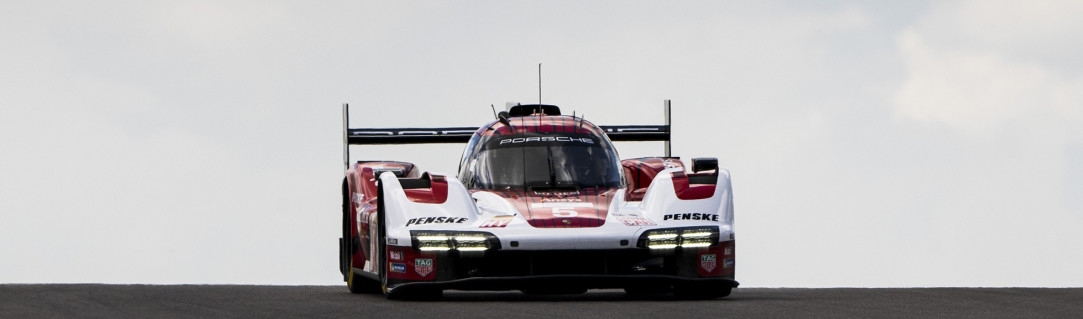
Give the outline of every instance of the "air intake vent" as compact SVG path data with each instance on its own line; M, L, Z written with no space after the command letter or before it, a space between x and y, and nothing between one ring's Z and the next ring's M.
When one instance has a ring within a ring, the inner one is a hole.
M550 115L561 115L559 107L555 105L533 104L529 104L525 105L520 105L512 106L509 111L509 117L528 116L537 114Z

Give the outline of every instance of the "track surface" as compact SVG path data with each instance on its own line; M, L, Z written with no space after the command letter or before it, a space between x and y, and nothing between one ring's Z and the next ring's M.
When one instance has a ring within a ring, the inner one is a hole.
M715 317L822 318L854 317L863 318L914 318L918 317L957 318L1077 318L1083 315L1083 288L1059 289L995 288L851 289L761 289L739 288L729 297L715 300L697 301L676 300L667 295L651 296L629 296L619 290L598 290L582 295L528 296L515 292L472 292L450 291L440 301L418 302L390 301L379 295L352 295L340 286L216 286L76 285L10 285L0 285L0 318L52 317L300 317L475 318L479 317L516 318L694 318Z

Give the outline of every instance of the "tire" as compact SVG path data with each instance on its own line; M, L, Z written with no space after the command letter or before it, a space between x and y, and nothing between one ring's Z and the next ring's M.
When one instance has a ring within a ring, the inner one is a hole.
M384 199L382 183L377 179L377 233L374 237L377 242L377 249L373 260L377 262L378 275L380 280L381 292L386 296L388 293L387 285L388 281L387 274L386 247L385 224L385 212L383 200Z
M682 299L699 300L715 299L725 297L731 294L732 287L715 284L691 283L674 285L673 292L675 297Z
M354 244L351 228L352 221L351 216L352 209L349 196L348 187L348 182L344 179L342 188L343 194L343 239L341 243L342 247L340 254L340 267L344 275L344 281L346 281L348 290L353 294L372 293L379 292L379 283L356 273L353 266L353 257L357 250Z
M341 189L342 193L342 236L339 242L339 262L340 272L343 276L344 281L349 282L351 276L350 253L353 247L350 226L349 228L351 207L348 189L348 180L344 178Z

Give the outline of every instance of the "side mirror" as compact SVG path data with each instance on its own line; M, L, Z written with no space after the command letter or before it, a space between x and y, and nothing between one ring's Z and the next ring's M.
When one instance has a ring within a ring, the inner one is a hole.
M714 170L717 174L718 167L718 162L717 158L692 158L692 171L695 173Z

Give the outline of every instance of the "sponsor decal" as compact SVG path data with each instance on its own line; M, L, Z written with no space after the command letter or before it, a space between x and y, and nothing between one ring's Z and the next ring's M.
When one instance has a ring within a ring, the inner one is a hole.
M699 213L683 213L679 214L667 214L663 216L663 220L697 220L714 221L718 221L719 216L717 214Z
M439 217L427 217L413 218L408 220L405 226L429 224L452 223L464 223L468 218L452 217L441 216Z
M414 260L415 271L421 276L424 277L433 271L433 259L429 258L421 259L423 258L419 258Z
M630 218L619 218L623 223L628 226L652 226L657 224L649 219L640 217L632 217Z
M593 203L579 202L546 202L544 203L532 203L531 206L533 208L545 208L566 207L594 207Z
M735 262L733 258L728 258L724 260L724 264L723 267L726 268L733 268L735 264Z
M394 272L401 273L405 273L406 271L406 265L403 263L394 263L393 261L390 265L389 271Z
M539 196L575 196L580 195L579 190L567 191L538 191L536 190L532 193ZM542 201L546 201L544 198ZM551 199L554 200L556 199Z
M716 268L716 264L717 256L714 254L702 254L700 260L701 258L700 264L702 268L708 272L712 271ZM728 259L731 260L733 259Z
M387 238L387 244L390 245L398 245L398 243L397 238Z
M541 202L545 203L546 202L581 202L584 200L580 198L555 198L547 197L541 199Z
M509 144L513 144L535 142L576 142L588 144L596 144L593 140L589 138L578 138L562 136L545 136L541 137L525 137L506 139L502 139L499 143L500 145Z
M503 216L499 217L495 217L486 221L482 222L479 226L479 228L503 228L510 224L512 220L512 216Z
M683 167L679 160L669 159L667 159L663 161L663 163L664 167L668 169L669 168L679 168Z
M399 251L391 251L389 252L391 260L402 260L403 258L403 253Z
M574 208L587 208L594 207L593 203L579 202L552 202L550 203L535 203L531 204L531 208L550 208L552 216L562 218L568 218L575 217L579 214Z
M726 247L723 254L727 256L732 255L732 248L730 247Z
M578 212L573 208L569 208L553 207L551 212L552 216L557 217L561 217L568 218L577 216Z

